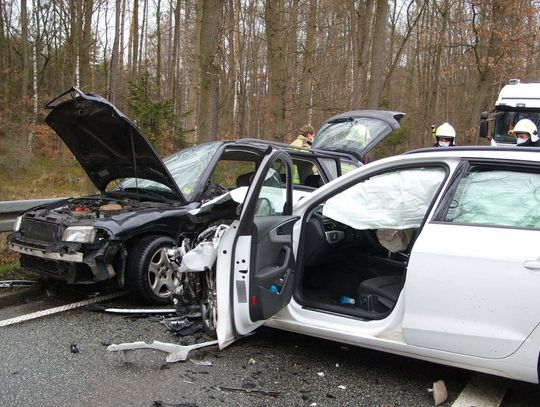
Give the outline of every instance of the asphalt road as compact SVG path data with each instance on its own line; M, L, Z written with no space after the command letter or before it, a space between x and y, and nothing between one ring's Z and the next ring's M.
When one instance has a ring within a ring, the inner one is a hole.
M427 390L435 380L443 379L450 395L445 405L450 407L474 373L467 371L359 348L345 347L337 343L265 328L221 351L214 347L192 352L187 362L164 364L165 354L154 350L136 350L134 363L123 363L120 354L106 351L107 345L114 343L157 340L182 344L198 343L207 340L202 334L182 338L167 330L161 323L145 318L135 318L78 309L59 314L0 328L0 405L7 406L310 406L434 406L433 400ZM506 381L510 388L503 402L503 407L540 406L540 386L514 381ZM45 299L43 303L0 309L0 320L50 304L56 306L57 300ZM200 361L211 362L211 366L199 366L194 363ZM71 353L71 344L76 344L79 352Z

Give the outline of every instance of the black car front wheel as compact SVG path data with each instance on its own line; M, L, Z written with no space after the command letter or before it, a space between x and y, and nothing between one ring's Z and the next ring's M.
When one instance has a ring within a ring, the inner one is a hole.
M139 299L146 303L161 305L168 304L178 285L179 281L169 260L166 254L167 250L173 248L176 244L175 240L166 236L158 236L154 235L145 237L136 243L129 252L126 274L126 282L131 291L135 293Z

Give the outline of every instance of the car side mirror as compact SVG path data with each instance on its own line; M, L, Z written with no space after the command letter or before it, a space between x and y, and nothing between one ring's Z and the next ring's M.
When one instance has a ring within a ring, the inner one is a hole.
M479 136L483 138L488 138L488 113L487 111L483 111L480 116Z

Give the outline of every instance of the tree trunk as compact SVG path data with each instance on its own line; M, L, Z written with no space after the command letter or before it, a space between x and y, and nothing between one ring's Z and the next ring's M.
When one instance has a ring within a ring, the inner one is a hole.
M162 48L161 37L161 0L157 0L156 9L156 39L157 43L156 58L156 84L157 96L158 100L161 99L161 80L162 70L161 61L162 53L161 46Z
M188 142L192 143L196 143L199 137L199 130L197 127L199 122L200 102L200 87L201 81L200 68L201 64L200 45L201 32L203 17L203 10L204 0L196 1L196 21L193 36L193 52L191 60L191 70L188 97L188 102L187 109L191 111L186 120L186 127L190 130L194 129L194 132L189 133Z
M299 111L298 115L300 126L311 122L312 114L312 79L315 73L314 71L315 65L315 40L317 25L317 0L309 0L309 4L306 28L306 38L303 53L304 58L302 67L302 71L300 81L300 96L298 102Z
M198 124L199 141L202 142L217 140L218 132L219 87L219 66L218 59L219 37L223 14L223 2L220 0L204 0L200 39L200 61L201 83L200 114Z
M30 152L32 147L30 143L28 131L27 104L27 97L29 69L28 30L28 18L26 0L21 0L21 25L22 59L21 98L20 120L21 124L23 138L28 141L27 147Z
M360 4L356 10L355 5L356 1L352 0L352 8L355 12L355 21L353 27L353 62L352 107L355 109L361 108L366 98L366 89L367 75L369 64L369 55L371 36L371 29L373 25L373 12L375 0L367 0L364 4Z
M91 83L91 71L90 64L92 45L92 24L93 0L84 0L83 8L81 9L82 13L79 17L81 21L81 39L79 49L80 73L82 86L89 87Z
M114 105L116 103L119 78L119 53L120 31L120 27L121 5L122 0L116 0L115 5L115 30L111 60L110 77L108 93L110 100Z
M367 109L376 109L379 107L384 75L383 76L385 55L384 52L386 36L388 5L387 0L377 0L376 18L375 25L375 30L373 40L371 55L371 65L368 92Z
M138 0L133 0L133 6L130 39L131 61L130 60L131 66L130 75L132 80L136 77L137 73L139 41L139 34L138 11Z
M285 115L286 109L285 98L287 86L285 60L285 42L283 18L283 0L267 0L265 6L265 13L267 48L268 71L269 79L270 107L270 124L271 131L270 136L279 141L283 141L286 134L285 123Z

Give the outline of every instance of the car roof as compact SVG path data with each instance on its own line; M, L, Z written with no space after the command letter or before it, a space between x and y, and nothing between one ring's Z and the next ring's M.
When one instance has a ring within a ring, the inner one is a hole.
M315 156L319 157L340 158L357 161L353 155L343 152L339 152L321 149L300 147L281 142L249 138L243 138L233 141L232 140L228 146L229 148L231 145L240 147L245 145L252 146L257 146L262 149L270 148L271 147L277 149L283 150L294 156L299 156L310 157Z
M483 146L458 146L447 148L427 148L411 150L402 155L408 155L432 157L473 158L509 160L528 161L536 161L540 166L540 147L521 147L507 146L503 147Z

